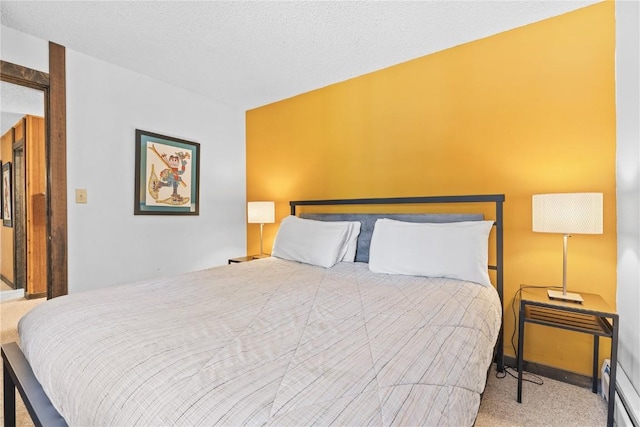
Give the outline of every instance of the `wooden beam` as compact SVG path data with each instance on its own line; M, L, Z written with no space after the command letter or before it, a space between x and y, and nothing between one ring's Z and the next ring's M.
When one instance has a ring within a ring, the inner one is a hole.
M0 70L1 80L8 82L41 90L49 87L49 75L43 72L31 69L5 61L0 61Z
M48 267L49 273L48 299L68 294L67 247L67 216L66 143L66 74L65 47L49 41L49 121L48 161L49 169L48 179L49 193L49 209L50 215L49 228L49 255L50 263Z

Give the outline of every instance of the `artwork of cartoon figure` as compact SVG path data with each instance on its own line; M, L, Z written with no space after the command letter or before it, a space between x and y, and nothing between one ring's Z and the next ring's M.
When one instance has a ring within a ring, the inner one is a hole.
M178 186L187 187L181 176L185 173L187 162L190 157L189 152L177 152L167 157L167 154L160 154L155 147L155 144L148 147L159 157L167 168L163 169L160 173L160 179L155 174L155 169L152 165L151 175L149 179L149 192L154 199L159 203L164 203L174 205L182 205L189 202L189 198L181 196L178 192ZM172 187L172 193L169 198L162 200L157 200L159 196L159 190L164 187Z
M163 187L172 187L173 191L171 197L175 202L181 201L182 197L177 193L179 183L183 182L181 176L185 171L187 162L184 158L184 153L177 153L177 155L171 155L168 159L169 168L163 170L160 174L160 181L157 182L156 186L157 190Z

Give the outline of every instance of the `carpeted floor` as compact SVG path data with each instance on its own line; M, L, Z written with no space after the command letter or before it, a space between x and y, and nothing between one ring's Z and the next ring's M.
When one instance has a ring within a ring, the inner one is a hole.
M605 425L607 406L603 399L589 390L542 377L544 384L538 385L528 382L523 383L523 404L516 403L517 380L509 375L501 379L496 378L494 366L489 377L476 422L475 427L532 426L579 426L584 427ZM32 300L19 299L0 303L0 317L1 343L17 341L16 325L21 316L36 305L44 301L44 299ZM19 400L17 412L18 427L33 427L23 403ZM4 425L1 411L0 412L0 424ZM0 406L2 401L0 388Z
M13 300L3 301L0 304L0 342L3 343L18 341L17 330L17 324L19 319L32 308L45 301L45 298L30 300L21 298ZM17 427L32 427L33 425L25 407L20 398L17 397L16 413L17 417ZM0 397L0 425L4 425L3 408L3 399ZM4 395L2 389L0 389L0 396ZM3 375L0 371L0 380Z
M606 401L599 395L592 393L590 389L575 386L543 377L533 376L525 373L525 378L540 379L544 382L541 386L530 382L523 382L522 403L517 403L517 379L509 375L500 379L496 378L494 364L485 390L476 422L476 427L535 426L556 426L568 427L572 426L593 427L606 425L607 411ZM512 371L513 375L517 375L517 371Z

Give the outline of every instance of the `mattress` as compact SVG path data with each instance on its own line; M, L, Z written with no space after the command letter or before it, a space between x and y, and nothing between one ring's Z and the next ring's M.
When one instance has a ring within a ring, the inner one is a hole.
M414 425L473 425L501 324L501 305L496 291L490 287L451 279L375 274L363 263L340 263L329 269L273 258L269 258L176 276L60 297L41 304L21 319L18 326L22 350L52 403L70 425Z

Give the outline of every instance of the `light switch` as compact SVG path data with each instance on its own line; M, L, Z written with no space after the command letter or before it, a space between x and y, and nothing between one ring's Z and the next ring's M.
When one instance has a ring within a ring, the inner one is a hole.
M87 190L85 189L76 189L76 203L79 204L86 204L87 202Z

